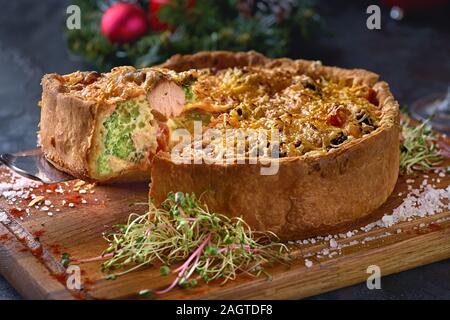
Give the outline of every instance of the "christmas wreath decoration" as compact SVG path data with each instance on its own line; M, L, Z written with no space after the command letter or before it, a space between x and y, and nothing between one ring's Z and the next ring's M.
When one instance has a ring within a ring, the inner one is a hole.
M118 65L133 65L139 67L149 66L163 61L176 53L185 54L205 50L224 50L239 51L256 50L270 57L293 56L299 49L301 42L311 36L313 32L322 29L322 21L315 11L311 1L291 0L223 0L219 1L207 0L132 0L126 1L88 0L76 0L73 2L81 8L81 30L67 30L68 47L74 54L82 56L102 71Z

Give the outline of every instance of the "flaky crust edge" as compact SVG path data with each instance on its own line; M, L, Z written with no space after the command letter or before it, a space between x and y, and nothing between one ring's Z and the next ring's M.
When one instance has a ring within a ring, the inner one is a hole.
M174 56L160 67L182 71L192 66L196 68L226 68L235 65L295 66L310 75L367 84L375 90L382 114L381 126L369 135L360 139L351 141L323 156L311 157L289 157L280 159L278 174L273 176L260 176L261 165L174 164L167 153L158 154L152 166L150 196L156 204L162 202L170 191L195 192L207 204L209 209L231 216L241 216L254 230L275 232L282 240L298 239L346 230L370 219L373 211L382 205L393 191L398 177L399 167L399 108L386 83L378 80L377 74L360 69L345 69L324 66L315 61L280 59L271 60L255 52L234 53L233 52L201 52L193 55L181 56Z
M46 74L41 81L42 88L41 113L39 128L39 139L38 143L47 160L51 162L55 167L76 177L85 180L89 180L88 161L87 157L89 152L94 133L95 121L97 110L97 104L93 101L86 101L74 96L66 94L57 74Z

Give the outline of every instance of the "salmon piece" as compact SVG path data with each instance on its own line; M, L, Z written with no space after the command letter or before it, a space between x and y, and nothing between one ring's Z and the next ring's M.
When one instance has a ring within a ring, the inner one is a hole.
M148 94L148 100L153 114L157 120L162 121L167 121L169 118L178 116L182 113L185 102L185 94L183 89L175 83L171 81L161 81L152 88Z

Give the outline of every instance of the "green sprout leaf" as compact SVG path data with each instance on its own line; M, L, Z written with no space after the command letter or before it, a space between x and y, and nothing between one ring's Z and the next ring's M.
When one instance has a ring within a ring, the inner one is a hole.
M114 280L118 277L114 274L110 274L106 276L105 279L108 280Z
M170 274L170 268L168 266L164 265L160 267L160 273L162 276L166 276Z
M198 285L198 281L195 279L191 279L189 283L190 286L192 287L196 287Z
M432 129L427 120L419 125L412 125L408 116L404 115L401 125L402 129L402 142L400 148L400 168L403 173L410 174L415 170L426 171L431 169L438 164L443 158L437 145L438 138L436 133Z
M61 257L61 260L60 261L62 265L66 268L68 267L71 261L70 254L66 253L63 253Z
M143 297L144 298L152 298L153 296L153 291L148 289L144 289L144 290L139 291L139 296Z

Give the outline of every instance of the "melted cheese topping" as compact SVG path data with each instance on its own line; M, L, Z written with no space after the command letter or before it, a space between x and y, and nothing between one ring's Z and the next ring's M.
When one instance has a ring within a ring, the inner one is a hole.
M111 103L115 103L140 96L146 94L157 80L168 77L167 72L162 72L161 70L153 68L135 69L134 67L126 66L113 68L110 73L84 72L78 71L67 75L59 76L59 80L63 85L66 92L81 97L79 98L90 99L98 101L105 101Z
M280 137L280 156L298 156L311 153L323 153L344 143L370 133L378 127L381 115L373 89L365 85L352 85L330 81L324 78L314 79L286 68L275 68L267 69L254 67L224 69L215 73L209 69L196 73L196 80L192 86L194 100L185 106L185 113L201 110L214 114L207 126L220 129L233 128L266 129L268 136L271 129L278 129Z

